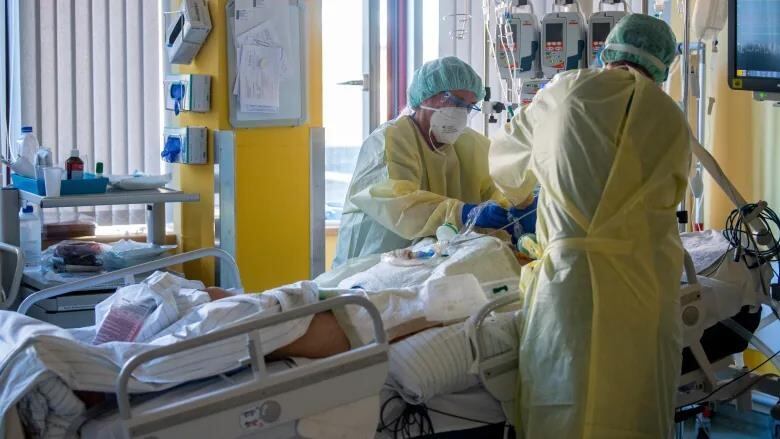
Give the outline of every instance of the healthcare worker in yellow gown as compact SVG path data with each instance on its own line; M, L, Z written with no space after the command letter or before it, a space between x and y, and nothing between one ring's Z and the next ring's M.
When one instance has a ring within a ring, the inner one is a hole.
M497 185L512 202L525 199L537 183L541 184L537 215L537 233L544 255L523 270L525 320L521 332L517 409L519 430L525 438L663 439L672 433L676 385L681 368L681 329L679 323L679 288L684 254L677 229L675 210L684 195L691 156L688 125L676 103L660 89L675 55L676 39L665 22L637 13L622 19L609 36L602 56L606 69L570 71L559 75L493 140L490 152L490 171Z
M460 228L471 213L478 227L494 229L505 227L509 224L507 205L490 178L487 161L489 139L467 127L469 118L480 110L476 105L484 96L484 87L478 74L467 64L456 57L445 57L423 64L414 74L408 90L409 111L381 126L364 141L359 154L356 170L348 190L339 235L335 267L354 257L390 251L410 246L414 239L434 235L437 228L446 222ZM535 217L528 215L522 224L530 228L535 227ZM491 200L497 201L476 210L477 205ZM526 211L512 211L516 217L521 217Z

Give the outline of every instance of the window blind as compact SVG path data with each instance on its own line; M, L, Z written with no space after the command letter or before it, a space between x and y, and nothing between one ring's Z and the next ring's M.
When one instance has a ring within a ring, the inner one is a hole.
M161 1L75 0L15 0L14 5L16 22L16 44L12 46L18 51L16 78L12 78L12 107L11 134L14 139L23 125L31 125L41 144L52 149L56 161L61 165L70 155L70 150L77 147L91 172L97 162L104 162L105 173L121 175L140 171L158 175L162 168L160 153L163 113L162 87L163 55ZM100 226L144 224L144 206L108 206L78 211L93 214ZM48 209L45 213L47 222L67 220L66 216L73 216L73 209Z

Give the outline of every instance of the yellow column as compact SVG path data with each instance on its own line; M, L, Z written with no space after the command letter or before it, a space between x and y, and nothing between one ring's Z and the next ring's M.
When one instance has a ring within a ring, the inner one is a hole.
M258 291L287 283L309 278L309 205L310 200L309 161L310 127L322 127L321 38L321 0L306 0L308 108L308 124L298 127L286 127L235 129L230 126L228 103L230 88L227 76L227 30L225 12L226 0L208 0L213 28L205 44L191 65L180 67L179 72L211 75L211 113L186 113L179 118L180 125L205 126L209 129L210 165L177 166L182 190L200 193L201 202L182 205L177 216L177 229L184 252L214 245L213 189L214 180L212 130L235 130L236 186L236 251L243 282L247 291ZM185 266L187 276L203 279L207 284L213 281L214 265L210 261Z

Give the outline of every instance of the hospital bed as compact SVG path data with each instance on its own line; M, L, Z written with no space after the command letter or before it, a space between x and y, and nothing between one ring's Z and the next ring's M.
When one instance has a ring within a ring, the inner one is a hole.
M306 434L315 437L322 431L355 431L347 413L358 413L358 419L367 417L364 413L376 413L379 393L387 374L387 342L380 315L370 302L359 296L341 296L273 315L242 322L190 339L146 351L133 357L122 366L115 383L116 411L112 402L98 405L70 425L68 433L80 432L82 437L240 437L287 438ZM306 316L348 305L363 307L373 319L374 342L337 355L292 367L284 363L266 363L258 330ZM217 377L209 377L151 394L131 395L128 387L134 372L143 365L178 354L198 351L225 340L243 336L246 340L246 358L241 362L246 366ZM29 297L19 308L22 314L36 302L91 286L100 285L122 279L130 283L136 274L149 272L207 257L217 257L230 274L231 286L241 288L240 277L235 262L230 255L219 249L201 249L41 291ZM376 423L370 423L367 429L362 424L363 432L373 433ZM333 421L344 418L344 426Z
M685 345L678 391L678 406L692 408L678 412L678 421L696 415L700 410L692 407L710 403L736 401L738 409L744 411L752 410L753 390L780 398L780 382L776 376L749 371L735 361L734 355L741 353L751 346L757 349L778 367L780 362L769 347L753 334L777 319L772 313L761 319L761 305L767 303L768 298L757 293L755 288L742 288L732 283L721 282L698 275L690 254L686 250L684 262L684 281L681 285L681 318ZM477 337L470 339L478 361L478 371L484 390L501 403L509 424L513 424L514 402L516 387L518 356L517 351L509 351L490 357L481 356L481 330L485 317L494 311L511 304L514 298L505 296L489 304L471 318ZM742 286L764 284L762 288L769 288L771 272L766 265L752 268L747 275L753 279ZM724 271L747 270L741 261L735 263L732 252L723 255Z
M400 415L408 416L415 422L429 422L429 432L472 435L482 437L502 437L512 423L518 359L516 350L509 349L492 356L485 351L486 321L497 311L503 311L517 302L518 294L506 294L485 306L470 318L467 326L471 332L468 338L476 367L471 371L480 378L474 386L449 393L439 394L419 405L403 402L395 391L385 389L381 394L381 404L376 399L388 370L386 341L378 337L377 351L384 345L385 362L370 370L360 370L370 375L372 392L349 393L350 400L363 402L356 407L347 404L347 413L374 413L380 408L381 425L385 426L379 437L393 437L391 421ZM686 338L688 345L696 345L690 340L706 340L691 350L695 365L689 370L685 370L681 380L680 405L687 405L703 398L707 400L723 400L738 395L744 403L744 390L759 384L771 391L772 380L757 377L745 377L734 384L718 389L720 385L739 371L733 367L729 351L711 357L712 348L704 336L712 318L705 318L709 309L705 303L712 293L700 284L689 256L686 260L686 282L681 289L683 321L687 321ZM81 430L85 437L98 437L97 433L132 425L167 425L170 419L179 419L219 410L223 405L212 406L208 399L214 395L223 395L226 402L238 397L232 393L255 386L260 391L276 381L258 380L252 368L233 375L188 384L149 399L137 400L134 412L127 411L127 403L123 412L104 414L93 414L95 419L85 421ZM158 351L123 367L124 376L141 363L207 342L234 335L220 331L213 333L213 339L197 338L181 344L173 351ZM317 393L324 400L315 402L317 409L338 406L345 407L341 392L327 389ZM305 415L311 411L295 411L298 422L287 422L278 430L281 438L308 424ZM286 364L266 365L266 372L286 371ZM41 299L64 293L69 289L39 292ZM121 279L125 273L117 272L102 277L103 281ZM224 416L234 420L239 408L225 409ZM210 249L197 252L198 256L223 255ZM728 317L739 313L740 306L723 310ZM291 378L307 372L301 368L287 371ZM725 294L742 296L743 292L733 288L725 290ZM335 302L320 302L318 306L342 306ZM173 257L159 263L179 264ZM126 396L119 387L116 391L122 401ZM734 349L740 352L747 346L746 342ZM315 313L326 308L305 308ZM174 429L177 435L188 425ZM157 268L141 267L136 270L152 270ZM197 255L180 255L185 258L193 258ZM691 312L700 318L691 320ZM755 319L753 313L748 313L748 319ZM516 313L515 318L522 318L522 313ZM79 288L83 285L71 285L70 288ZM285 314L291 319L298 315ZM90 282L101 282L97 277ZM208 425L218 425L218 420ZM237 269L232 272L238 278ZM304 383L296 378L295 383ZM311 369L311 376L317 376Z

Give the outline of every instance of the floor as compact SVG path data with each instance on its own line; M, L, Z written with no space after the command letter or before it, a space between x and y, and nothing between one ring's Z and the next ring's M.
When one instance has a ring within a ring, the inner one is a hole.
M746 413L739 413L734 406L721 406L711 419L710 439L773 439L771 435L772 422L767 414L757 411ZM686 423L685 434L682 439L698 439L695 430L695 419Z

